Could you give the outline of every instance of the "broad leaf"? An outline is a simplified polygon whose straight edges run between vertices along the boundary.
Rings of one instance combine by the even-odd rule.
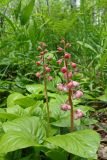
[[[47,157],[49,157],[53,160],[68,160],[68,157],[67,152],[63,151],[65,150],[58,149],[60,150],[57,149],[55,150],[51,150],[46,153]]]
[[[19,116],[15,114],[8,113],[4,112],[0,112],[0,118],[3,119],[9,119],[10,120],[18,118]]]
[[[75,155],[77,155],[81,157],[88,158],[96,158],[96,153],[100,143],[100,139],[98,134],[95,131],[91,130],[81,130],[83,131],[78,131],[64,135],[59,135],[45,139],[49,142],[55,145],[60,147],[66,151]]]
[[[28,107],[32,106],[36,104],[36,101],[32,98],[25,96],[27,97],[20,98],[16,100],[15,99],[15,104],[20,105],[20,106],[25,108]]]
[[[26,85],[26,89],[31,93],[35,93],[33,94],[37,93],[36,94],[42,91],[43,91],[44,88],[42,84],[34,84],[30,85]]]
[[[10,131],[12,132],[8,132],[3,135],[0,140],[0,153],[6,153],[11,151],[15,151],[15,150],[28,147],[36,145],[36,140],[35,142],[33,136],[27,132],[22,131],[16,132],[18,131]]]
[[[4,123],[3,126],[4,131],[7,132],[15,131],[16,132],[25,132],[36,138],[38,142],[39,143],[43,142],[43,140],[46,136],[45,126],[45,122],[41,120],[37,117],[21,117],[23,118],[19,118],[9,122],[9,121]]]
[[[23,95],[17,92],[13,92],[15,93],[10,94],[7,99],[7,107],[14,107],[15,105],[14,101],[17,99],[25,97]]]

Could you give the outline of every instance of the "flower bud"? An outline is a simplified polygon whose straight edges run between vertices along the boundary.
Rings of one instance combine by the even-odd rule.
[[[61,70],[62,73],[66,73],[67,72],[67,68],[66,67],[62,67]]]
[[[42,50],[41,46],[38,46],[37,50],[39,51]]]
[[[66,111],[71,109],[71,106],[67,104],[62,104],[61,106],[61,110]]]
[[[40,66],[41,62],[39,61],[37,61],[36,64],[38,66]]]
[[[41,53],[40,51],[40,55],[44,55],[45,54],[43,50]]]
[[[53,77],[52,76],[48,76],[48,80],[51,81],[53,80]]]
[[[61,44],[65,44],[65,40],[63,38],[60,42]]]
[[[66,52],[65,52],[64,56],[66,59],[70,59],[71,58],[71,54],[70,54]]]
[[[65,48],[67,48],[71,47],[71,44],[70,43],[66,43]]]
[[[47,67],[45,67],[45,71],[48,72],[52,71],[51,70],[51,68]]]
[[[63,50],[63,48],[59,47],[57,48],[58,52],[62,52]]]
[[[39,43],[42,48],[45,48],[47,46],[46,43],[42,42]]]
[[[71,65],[73,68],[76,68],[77,65],[75,65],[77,64],[72,62]]]
[[[60,59],[56,62],[60,65],[62,63],[62,59]]]
[[[40,72],[37,72],[36,75],[37,78],[40,78],[41,76]]]
[[[48,56],[47,59],[47,60],[51,61],[49,60],[52,60],[52,57]]]
[[[46,49],[45,48],[44,53],[47,53],[49,51]]]

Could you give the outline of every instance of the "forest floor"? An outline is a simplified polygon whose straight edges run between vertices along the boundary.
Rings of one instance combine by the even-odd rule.
[[[96,117],[99,123],[93,127],[100,135],[101,137],[101,141],[100,146],[98,152],[98,156],[99,158],[97,159],[102,160],[107,160],[107,105],[103,110],[102,108],[100,112],[100,109],[98,112],[94,113],[94,115],[92,116]]]

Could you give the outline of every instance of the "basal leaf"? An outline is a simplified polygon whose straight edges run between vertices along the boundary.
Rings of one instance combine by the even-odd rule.
[[[27,97],[20,98],[15,100],[15,104],[20,105],[20,106],[25,108],[28,107],[32,106],[37,103],[36,102],[33,98],[32,98],[25,96]]]
[[[17,99],[25,97],[20,93],[16,92],[15,92],[11,94],[10,94],[7,99],[7,107],[14,107],[15,105],[14,101]]]
[[[90,130],[84,130],[80,131],[75,131],[75,132],[64,135],[59,135],[45,139],[49,142],[57,146],[58,146],[66,151],[75,155],[77,155],[81,157],[88,158],[92,158],[96,159],[96,153],[100,143],[100,139],[98,133],[94,132],[96,131]]]
[[[26,85],[26,89],[31,93],[35,93],[33,94],[37,93],[36,94],[42,91],[43,91],[44,86],[41,84],[33,84],[29,85]]]
[[[27,132],[22,131],[16,132],[18,131],[11,131],[6,133],[1,137],[0,142],[0,153],[5,153],[13,151],[24,148],[36,145],[36,141],[35,143],[33,136]]]
[[[38,117],[32,116],[34,117],[26,117],[18,118],[12,121],[8,121],[3,124],[3,128],[5,132],[13,132],[11,131],[20,132],[25,132],[36,138],[38,142],[39,143],[43,142],[43,140],[46,136],[45,124],[44,121],[40,120]]]
[[[0,112],[0,118],[2,119],[6,119],[10,120],[18,118],[19,116],[15,114],[8,113],[4,112]]]

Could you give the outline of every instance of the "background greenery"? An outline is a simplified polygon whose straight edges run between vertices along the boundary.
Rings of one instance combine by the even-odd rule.
[[[101,124],[104,124],[105,120],[101,120],[103,116],[99,119],[99,114],[103,115],[106,111],[107,101],[107,0],[80,0],[80,6],[75,5],[72,0],[0,0],[0,101],[0,160],[26,160],[37,159],[46,160],[44,159],[54,160],[69,159],[69,153],[73,154],[72,157],[73,160],[92,160],[96,158],[96,152],[100,142],[99,135],[94,131],[86,129],[91,127],[94,125],[101,129],[103,128],[104,133],[107,133],[107,128]],[[77,73],[73,78],[81,83],[80,86],[84,93],[83,99],[79,100],[74,100],[74,110],[81,109],[85,116],[80,120],[75,121],[75,126],[78,131],[70,134],[55,136],[59,134],[69,133],[65,128],[70,127],[69,118],[69,112],[65,112],[61,111],[59,106],[66,101],[67,97],[65,94],[59,94],[55,85],[61,81],[60,74],[55,76],[53,83],[48,83],[48,94],[50,110],[51,124],[50,138],[47,138],[47,128],[45,104],[44,91],[44,87],[41,79],[41,82],[36,79],[35,74],[38,69],[35,64],[38,53],[37,48],[39,42],[44,41],[48,46],[49,54],[53,56],[60,43],[61,38],[65,38],[66,41],[71,43],[71,47],[69,50],[72,56],[72,61],[77,63]],[[51,63],[56,72],[58,67],[55,62],[55,56]],[[72,138],[72,146],[69,140],[69,138]],[[66,143],[69,143],[68,147],[66,147]]]

